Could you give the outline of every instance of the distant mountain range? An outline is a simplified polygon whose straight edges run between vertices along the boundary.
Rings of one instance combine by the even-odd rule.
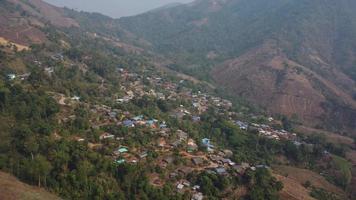
[[[187,65],[197,66],[201,60],[215,63],[210,72],[216,84],[237,96],[241,96],[275,114],[282,114],[311,126],[339,130],[356,130],[356,30],[356,2],[352,0],[342,0],[338,1],[328,0],[227,0],[199,0],[192,3],[148,13],[133,17],[123,18],[119,21],[123,28],[144,39],[150,43],[152,49],[171,58],[185,59]]]

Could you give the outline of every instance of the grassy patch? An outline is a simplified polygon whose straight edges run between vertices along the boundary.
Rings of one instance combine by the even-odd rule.
[[[344,180],[343,180],[346,185],[349,184],[352,178],[352,174],[351,171],[352,167],[351,163],[344,158],[343,158],[339,156],[334,155],[332,156],[333,160],[333,161],[337,169],[342,173],[343,177]]]

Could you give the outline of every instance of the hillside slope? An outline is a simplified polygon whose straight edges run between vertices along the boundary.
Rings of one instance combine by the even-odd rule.
[[[52,194],[51,194],[43,189],[40,189],[36,187],[30,186],[19,181],[19,180],[12,176],[6,173],[2,172],[0,172],[0,199],[13,200],[57,200],[61,199]]]
[[[259,0],[248,1],[244,0],[199,0],[192,3],[172,8],[148,13],[134,17],[120,19],[121,26],[152,43],[152,49],[168,56],[186,60],[187,65],[206,65],[201,60],[210,61],[214,63],[219,62],[210,73],[216,83],[237,96],[242,96],[258,105],[263,107],[273,114],[281,114],[296,118],[300,121],[311,126],[339,130],[354,130],[356,125],[356,103],[355,99],[356,89],[356,70],[355,66],[356,50],[356,15],[353,11],[356,6],[356,2],[351,0],[343,0],[336,2],[329,0],[303,1],[287,0],[273,0],[269,1]]]
[[[40,0],[21,1],[17,0],[4,0],[0,2],[0,36],[12,42],[17,43],[23,45],[29,45],[35,43],[42,43],[46,41],[46,35],[43,30],[49,23],[57,27],[64,27],[68,28],[73,26],[78,27],[79,25],[75,20],[70,18],[65,15],[64,9],[55,7],[48,4]]]

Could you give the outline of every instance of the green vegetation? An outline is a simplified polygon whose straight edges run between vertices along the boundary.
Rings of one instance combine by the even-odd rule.
[[[350,162],[349,162],[345,159],[341,157],[337,156],[333,156],[333,161],[336,166],[336,169],[340,171],[341,175],[341,177],[334,180],[336,183],[344,188],[348,187],[347,186],[350,182],[352,177],[351,170],[352,166]]]
[[[334,194],[330,192],[324,190],[324,189],[312,187],[312,191],[311,191],[310,195],[316,199],[321,200],[342,200],[339,198]]]
[[[340,146],[327,143],[324,138],[317,136],[302,138],[285,131],[286,137],[268,137],[261,133],[261,126],[276,133],[261,110],[248,105],[240,99],[230,102],[217,96],[230,97],[220,90],[214,91],[203,83],[196,84],[159,70],[150,54],[143,52],[133,53],[121,44],[117,38],[127,41],[131,40],[119,25],[131,26],[126,19],[117,21],[98,14],[80,13],[65,9],[65,13],[77,20],[82,26],[62,29],[46,24],[41,30],[45,32],[49,41],[40,45],[32,45],[32,50],[25,52],[0,52],[0,59],[0,78],[0,169],[10,173],[27,183],[45,188],[65,199],[164,199],[184,200],[191,199],[192,194],[202,193],[207,199],[240,198],[255,200],[277,200],[284,185],[271,175],[270,166],[279,162],[278,158],[283,158],[287,164],[323,171],[321,164],[329,164],[325,150],[337,155],[332,157],[335,165],[329,168],[339,170],[344,177],[333,180],[345,188],[350,181],[350,164],[342,158],[347,150]],[[264,27],[259,34],[252,30],[264,23],[278,22],[276,26],[289,27],[279,19],[286,15],[280,11],[295,1],[258,1],[255,5],[243,0],[246,10],[239,8],[240,4],[234,2],[225,7],[226,15],[236,16],[226,23],[233,25],[225,28],[222,22],[226,16],[219,16],[209,11],[209,25],[200,27],[208,31],[198,38],[194,34],[188,33],[192,37],[184,38],[184,43],[180,43],[185,32],[175,38],[164,36],[173,34],[177,31],[189,30],[194,25],[185,23],[207,13],[200,11],[184,14],[185,6],[173,12],[173,16],[182,16],[171,24],[161,17],[156,26],[169,26],[164,28],[142,24],[147,30],[141,33],[159,43],[154,49],[161,52],[172,49],[168,56],[177,53],[176,61],[183,56],[185,60],[169,66],[196,75],[206,66],[198,78],[210,81],[209,72],[213,65],[231,56],[237,55],[259,43],[267,35],[275,35],[271,28]],[[253,11],[260,10],[259,3],[278,14],[258,21]],[[229,56],[216,55],[215,61],[208,61],[204,58],[213,47]],[[281,117],[282,124],[275,128],[293,131],[292,122],[287,117]],[[22,71],[7,66],[16,61],[24,63]],[[317,198],[324,198],[326,192],[316,189],[311,193]],[[235,191],[240,188],[246,189],[246,195],[236,197]],[[237,120],[245,120],[250,127],[242,128],[237,125]],[[210,139],[213,147],[203,143],[203,138]],[[157,16],[152,12],[147,19],[153,21]],[[194,164],[193,158],[201,158],[202,163]],[[188,143],[193,143],[192,152],[188,152]],[[195,65],[182,67],[183,62]],[[270,10],[261,13],[269,16]],[[234,32],[239,38],[231,37]],[[160,34],[153,34],[157,28]],[[229,28],[228,33],[222,30]]]

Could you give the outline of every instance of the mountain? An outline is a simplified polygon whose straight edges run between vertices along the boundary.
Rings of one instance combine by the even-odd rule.
[[[177,2],[172,2],[174,3],[170,3],[154,9],[153,9],[148,12],[156,12],[167,9],[175,7],[182,5],[184,4]]]
[[[272,114],[281,114],[310,126],[341,131],[355,131],[356,125],[356,15],[353,11],[356,7],[356,2],[352,0],[342,0],[337,2],[330,0],[269,0],[198,0],[193,3],[148,13],[137,16],[119,19],[122,27],[149,42],[152,50],[165,55],[181,63],[187,72],[196,71],[197,76],[206,69],[216,84],[235,96],[241,96],[257,105],[262,107]],[[195,67],[201,70],[190,69]]]
[[[307,126],[295,127],[305,131],[292,130],[289,120],[282,116],[272,119],[266,114],[237,100],[233,101],[226,99],[221,89],[173,70],[187,70],[201,78],[206,75],[208,80],[230,92],[249,98],[251,102],[264,106],[271,112],[281,113],[286,112],[273,102],[282,99],[281,104],[288,106],[292,120],[318,125],[333,119],[331,113],[339,116],[328,124],[347,126],[347,121],[341,124],[340,120],[354,120],[353,111],[349,109],[354,102],[349,95],[351,85],[340,90],[339,81],[353,82],[342,70],[339,65],[332,66],[313,54],[315,60],[326,63],[321,70],[320,66],[306,63],[290,53],[286,44],[270,38],[251,46],[232,49],[235,45],[224,45],[221,41],[203,42],[197,46],[186,43],[166,49],[130,30],[124,22],[96,13],[90,13],[55,7],[38,0],[0,0],[1,17],[0,54],[0,170],[11,174],[25,183],[19,182],[9,174],[0,173],[0,199],[57,199],[46,192],[24,184],[37,185],[65,199],[177,199],[292,199],[355,199],[352,193],[355,187],[354,142],[351,138]],[[186,10],[195,9],[199,16],[210,16],[197,25],[206,26],[215,15],[220,16],[226,5],[233,6],[242,1],[200,1],[148,13],[153,14],[178,10],[187,17]],[[299,119],[295,112],[312,109],[316,116],[300,113]],[[194,37],[198,41],[202,35],[187,34],[185,38]],[[317,120],[316,114],[326,115],[325,119]],[[217,47],[221,43],[221,48],[212,51],[212,43]],[[289,38],[280,36],[285,42]],[[193,47],[194,51],[182,45]],[[258,39],[257,33],[252,39]],[[216,25],[224,23],[216,21]]]
[[[10,41],[14,43],[27,46],[31,44],[37,43],[42,43],[46,41],[46,36],[43,30],[45,28],[46,24],[50,23],[57,27],[65,27],[78,26],[78,23],[74,20],[70,18],[65,15],[64,9],[55,7],[48,4],[39,0],[20,1],[18,0],[2,0],[0,3],[0,36],[6,40]]]

